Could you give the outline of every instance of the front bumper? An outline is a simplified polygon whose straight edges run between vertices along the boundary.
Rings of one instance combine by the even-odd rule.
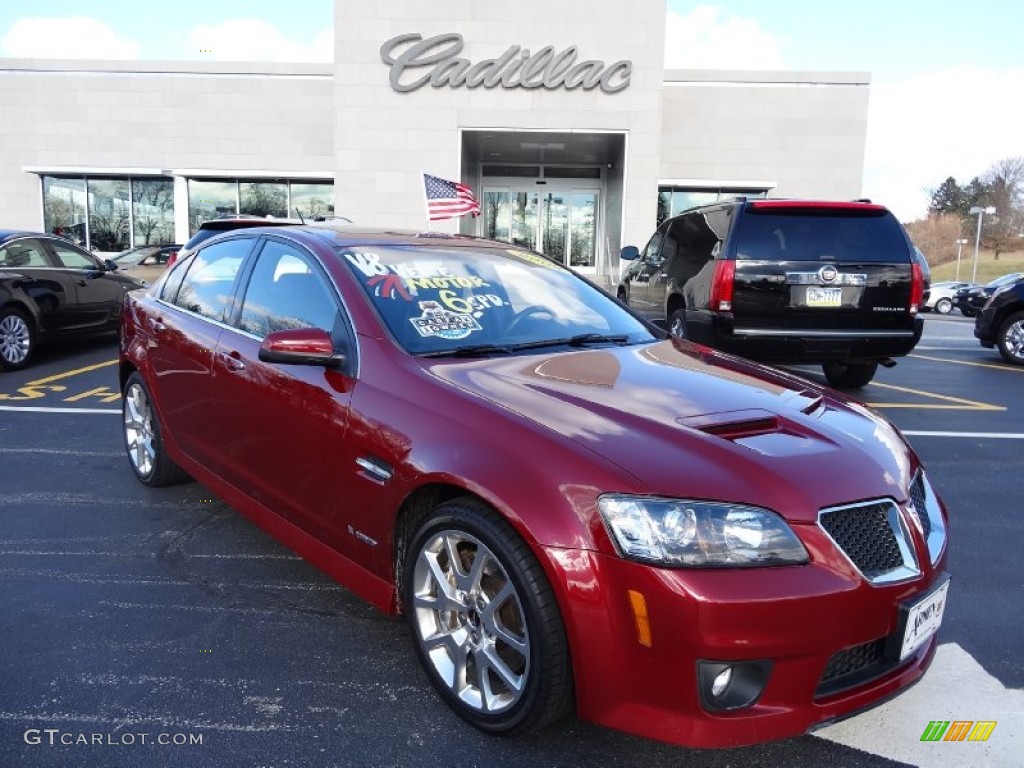
[[[991,307],[985,307],[975,318],[974,334],[984,348],[993,348],[996,343],[996,334],[995,309]]]
[[[923,595],[939,581],[944,559],[912,581],[881,587],[867,584],[856,571],[813,557],[810,565],[748,570],[690,571],[655,568],[588,551],[548,549],[547,554],[563,597],[561,601],[571,642],[579,716],[605,726],[670,743],[700,748],[732,747],[801,735],[817,726],[879,704],[916,682],[929,666],[937,644],[934,636],[901,664],[896,656],[828,685],[823,682],[827,667],[834,676],[836,656],[875,644],[891,650],[902,634],[901,606]],[[698,661],[755,661],[769,664],[770,675],[762,693],[752,705],[729,711],[711,711],[703,705],[698,685]],[[649,623],[649,646],[641,642],[629,592],[643,594]]]

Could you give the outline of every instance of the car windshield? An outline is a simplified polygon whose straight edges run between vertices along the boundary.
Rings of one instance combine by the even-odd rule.
[[[510,247],[368,246],[344,247],[338,250],[396,341],[410,353],[422,355],[496,355],[546,347],[636,343],[653,341],[655,336],[611,297],[581,280],[570,271],[533,252]]]
[[[825,257],[848,262],[908,262],[910,258],[906,241],[895,218],[886,211],[800,212],[751,211],[740,222],[737,258],[745,260],[794,261],[816,261]]]
[[[119,266],[124,267],[134,266],[138,264],[155,250],[151,247],[140,247],[118,254],[112,258]]]
[[[994,279],[988,283],[986,287],[997,287],[1011,283],[1022,277],[1022,273],[1010,273],[1012,274],[1007,274]]]

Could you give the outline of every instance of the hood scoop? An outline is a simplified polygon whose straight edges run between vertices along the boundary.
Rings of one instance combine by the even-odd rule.
[[[778,433],[784,431],[783,424],[777,415],[761,410],[744,410],[713,414],[706,414],[689,417],[682,417],[675,420],[681,425],[720,438],[733,441],[762,435]]]

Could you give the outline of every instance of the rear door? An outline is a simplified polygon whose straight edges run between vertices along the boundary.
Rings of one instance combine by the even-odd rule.
[[[53,238],[47,238],[45,242],[53,253],[64,272],[74,284],[76,297],[73,322],[68,326],[75,329],[96,329],[114,324],[119,316],[125,292],[125,285],[119,281],[107,279],[105,268],[96,257],[72,245]]]
[[[905,331],[913,328],[914,317],[910,312],[912,277],[910,244],[900,224],[884,207],[861,203],[810,204],[786,201],[758,201],[747,204],[730,247],[730,257],[736,259],[733,309],[736,332],[746,329],[812,330],[820,333],[862,331]]]
[[[256,238],[238,238],[211,244],[177,267],[162,287],[160,298],[148,307],[144,321],[150,338],[148,356],[152,374],[150,378],[154,398],[173,438],[184,453],[218,473],[222,443],[230,438],[213,428],[218,423],[225,405],[214,398],[212,377],[217,345],[225,326],[224,322],[232,308],[236,284],[245,258]]]

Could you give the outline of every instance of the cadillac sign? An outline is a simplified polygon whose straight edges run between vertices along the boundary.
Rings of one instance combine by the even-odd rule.
[[[392,89],[398,92],[410,92],[428,84],[434,87],[501,88],[590,89],[599,88],[607,94],[624,90],[629,84],[632,67],[632,61],[620,60],[608,65],[598,60],[577,61],[577,47],[572,45],[557,53],[550,44],[534,52],[513,44],[499,57],[474,63],[457,55],[463,50],[463,36],[456,33],[441,34],[429,38],[413,33],[396,36],[381,45],[380,54],[383,62],[390,66],[390,82]]]

